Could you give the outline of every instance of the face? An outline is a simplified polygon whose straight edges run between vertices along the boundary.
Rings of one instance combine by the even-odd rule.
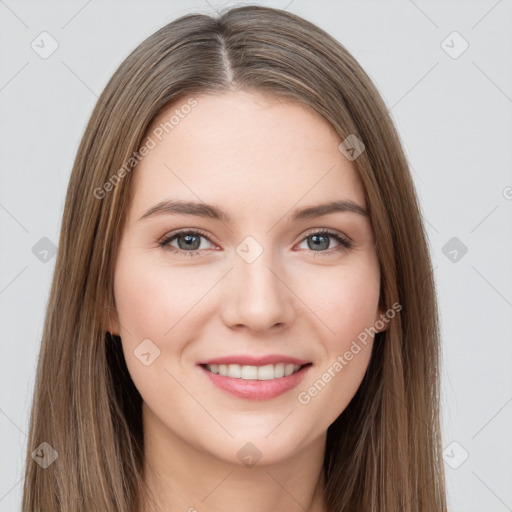
[[[176,440],[223,461],[242,464],[246,454],[261,457],[261,463],[281,462],[325,435],[328,427],[346,407],[361,383],[371,355],[373,336],[361,336],[382,317],[378,309],[380,275],[373,231],[366,209],[364,189],[354,166],[338,149],[341,139],[319,115],[301,104],[256,93],[232,92],[184,99],[159,115],[148,132],[154,143],[134,171],[130,202],[116,263],[114,285],[116,312],[108,329],[120,336],[128,370],[143,399],[144,428],[163,438]],[[165,130],[161,128],[177,108],[180,113]],[[337,201],[339,209],[311,210]]]

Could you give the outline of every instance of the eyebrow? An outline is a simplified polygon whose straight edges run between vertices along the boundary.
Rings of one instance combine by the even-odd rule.
[[[139,220],[145,219],[159,215],[166,214],[175,214],[190,215],[215,219],[225,223],[231,223],[231,216],[226,212],[215,206],[204,203],[191,201],[169,200],[164,200],[149,209],[141,216]],[[292,221],[314,218],[337,212],[349,212],[368,217],[368,212],[361,206],[349,200],[339,200],[294,210],[292,214]]]

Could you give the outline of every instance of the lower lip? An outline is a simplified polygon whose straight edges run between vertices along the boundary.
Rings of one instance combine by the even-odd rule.
[[[214,385],[236,397],[257,400],[267,400],[278,396],[296,387],[303,380],[311,365],[302,368],[298,371],[290,376],[267,380],[247,380],[239,378],[234,378],[213,373],[201,366],[200,368]]]

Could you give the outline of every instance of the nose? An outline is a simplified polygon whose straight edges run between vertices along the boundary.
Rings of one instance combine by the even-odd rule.
[[[287,281],[285,273],[270,256],[270,251],[264,251],[257,260],[249,263],[240,258],[235,259],[234,269],[225,277],[225,300],[221,309],[224,323],[232,328],[240,328],[244,326],[252,331],[259,332],[278,327],[284,328],[292,323],[295,313],[294,301],[295,296]]]

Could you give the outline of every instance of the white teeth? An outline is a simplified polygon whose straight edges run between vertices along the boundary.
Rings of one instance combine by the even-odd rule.
[[[274,373],[274,365],[267,365],[265,366],[261,366],[257,368],[257,376],[258,380],[270,380],[274,378],[275,377]]]
[[[213,373],[234,378],[240,378],[246,380],[271,380],[273,379],[291,375],[299,370],[302,366],[291,364],[279,363],[274,365],[256,366],[234,364],[226,365],[218,365],[214,364],[210,365],[206,365],[206,369]]]
[[[294,373],[295,369],[294,370],[295,365],[291,364],[287,364],[284,369],[284,375],[287,376],[292,375],[290,374]]]
[[[251,380],[257,380],[258,378],[258,367],[254,366],[242,366],[241,369],[241,378]],[[222,375],[221,372],[220,375]]]
[[[283,377],[285,374],[285,370],[284,372],[285,366],[285,364],[283,363],[278,363],[280,364],[276,364],[274,368],[274,377],[277,378]]]
[[[227,374],[229,377],[236,378],[241,378],[242,374],[241,366],[236,364],[231,364],[233,365],[228,365],[227,370]]]

